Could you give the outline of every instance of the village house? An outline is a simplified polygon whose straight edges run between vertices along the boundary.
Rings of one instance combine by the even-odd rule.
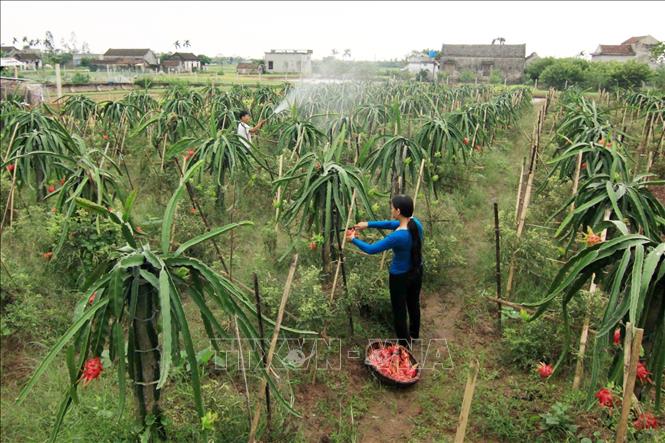
[[[424,55],[412,55],[407,60],[407,65],[401,70],[406,71],[411,73],[418,74],[422,71],[425,71],[428,79],[435,78],[438,72],[439,68],[439,64],[437,60],[428,57]]]
[[[12,46],[1,46],[0,50],[3,59],[6,59],[2,66],[5,67],[10,65],[18,67],[20,69],[34,70],[42,68],[42,61],[41,56],[38,50],[28,50],[30,49],[20,50]]]
[[[193,72],[201,70],[201,62],[199,58],[192,53],[183,53],[177,52],[167,57],[169,58],[162,60],[161,66],[165,72]]]
[[[525,66],[529,66],[532,63],[540,58],[536,52],[532,52],[530,55],[525,58]]]
[[[265,52],[264,63],[266,73],[296,73],[306,75],[312,74],[312,65],[311,58],[313,50],[272,50],[269,52]]]
[[[160,63],[159,59],[151,49],[109,49],[103,54],[101,58],[95,60],[91,63],[99,68],[110,70],[127,69],[137,69],[142,71],[148,69],[158,69]]]
[[[453,44],[443,44],[440,59],[440,72],[447,76],[454,81],[458,79],[463,72],[467,71],[473,73],[479,81],[484,82],[488,81],[492,70],[497,70],[508,83],[517,83],[521,81],[524,73],[526,44],[509,45],[503,44],[483,44],[475,45]]]
[[[236,68],[237,74],[242,75],[255,75],[259,74],[262,69],[261,65],[254,63],[238,63]]]
[[[614,61],[623,62],[631,60],[649,64],[655,68],[655,62],[651,60],[651,50],[659,41],[649,34],[644,36],[631,37],[619,45],[610,45],[600,44],[592,54],[592,61]]]

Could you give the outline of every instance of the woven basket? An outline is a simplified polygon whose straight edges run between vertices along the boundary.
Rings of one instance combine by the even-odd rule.
[[[421,368],[416,366],[416,375],[410,380],[405,382],[394,379],[383,374],[372,364],[370,362],[368,357],[373,349],[379,349],[385,347],[385,343],[381,341],[375,341],[368,344],[366,348],[365,361],[366,366],[372,375],[374,377],[382,383],[386,385],[400,387],[405,387],[412,386],[420,380],[421,376]],[[400,345],[400,348],[406,352],[412,364],[415,365],[417,361],[411,352],[405,347]]]

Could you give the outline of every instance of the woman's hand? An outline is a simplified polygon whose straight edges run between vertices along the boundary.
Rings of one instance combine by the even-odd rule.
[[[368,223],[366,222],[358,222],[354,227],[354,229],[359,231],[368,228]]]
[[[346,230],[346,240],[349,241],[353,240],[355,237],[355,228],[351,228]]]

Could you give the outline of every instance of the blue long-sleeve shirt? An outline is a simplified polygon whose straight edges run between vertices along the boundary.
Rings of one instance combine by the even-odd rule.
[[[364,252],[368,254],[375,254],[389,249],[393,249],[393,259],[389,271],[393,275],[403,274],[411,270],[412,265],[411,260],[412,237],[408,229],[397,229],[399,226],[399,221],[395,220],[388,220],[384,221],[372,221],[368,222],[368,228],[389,229],[394,231],[382,239],[372,244],[367,243],[357,238],[352,239],[352,243]],[[414,217],[413,219],[416,223],[422,244],[424,238],[422,225],[418,219]]]

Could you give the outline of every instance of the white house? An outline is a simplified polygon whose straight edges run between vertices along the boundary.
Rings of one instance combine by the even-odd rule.
[[[430,79],[438,74],[439,68],[439,64],[436,59],[432,59],[426,56],[412,56],[407,59],[407,65],[401,70],[407,71],[411,73],[417,74],[424,70],[427,74]]]
[[[184,53],[176,52],[170,56],[161,63],[165,71],[180,72],[189,72],[200,71],[201,67],[201,63],[198,57],[192,53]]]
[[[311,59],[313,50],[272,50],[269,52],[265,52],[264,58],[265,70],[266,73],[296,73],[306,75],[312,74],[312,64]]]
[[[614,61],[623,62],[633,60],[655,66],[651,59],[651,48],[660,42],[652,36],[648,35],[645,36],[632,37],[618,45],[608,45],[600,44],[597,48],[591,55],[593,61]]]

